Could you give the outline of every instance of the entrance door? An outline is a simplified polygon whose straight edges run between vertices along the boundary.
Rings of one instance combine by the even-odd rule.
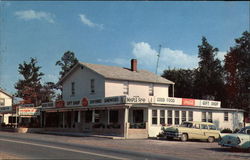
[[[133,122],[136,123],[143,123],[143,110],[133,110]]]

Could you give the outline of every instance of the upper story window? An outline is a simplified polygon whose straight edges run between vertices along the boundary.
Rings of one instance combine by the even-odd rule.
[[[72,82],[71,85],[71,95],[74,96],[75,94],[75,82]]]
[[[5,106],[5,99],[4,98],[0,98],[0,106]]]
[[[90,87],[91,89],[91,93],[95,93],[95,79],[91,79],[91,83]]]
[[[125,81],[123,85],[123,94],[128,95],[129,93],[129,82],[127,81]]]
[[[154,85],[151,83],[149,86],[149,96],[154,96]]]
[[[224,112],[224,121],[228,121],[228,112]]]

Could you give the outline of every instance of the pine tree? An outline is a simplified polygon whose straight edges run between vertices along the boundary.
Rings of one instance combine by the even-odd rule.
[[[198,69],[196,70],[195,77],[194,88],[195,92],[195,97],[198,98],[216,100],[222,100],[223,98],[224,83],[223,78],[223,68],[219,59],[215,58],[216,55],[218,51],[218,49],[213,47],[213,46],[208,43],[206,38],[202,36],[202,44],[198,46],[199,50],[198,57],[200,60]]]
[[[75,56],[74,52],[68,51],[66,52],[65,52],[63,56],[62,55],[61,60],[57,61],[56,64],[57,65],[61,67],[61,70],[59,74],[60,74],[62,78],[74,65],[78,63],[78,59]]]
[[[23,79],[18,79],[20,80],[16,83],[15,87],[17,90],[16,96],[24,99],[24,103],[32,103],[36,106],[40,104],[40,99],[41,95],[40,93],[42,86],[40,82],[41,79],[44,74],[38,70],[42,69],[41,68],[40,66],[37,66],[37,60],[34,58],[30,58],[30,62],[28,64],[25,60],[23,63],[24,64],[19,64],[18,71],[23,77]]]

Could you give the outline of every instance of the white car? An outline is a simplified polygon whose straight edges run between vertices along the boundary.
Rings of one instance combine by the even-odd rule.
[[[234,134],[220,134],[220,138],[218,144],[222,146],[235,148],[250,149],[250,126],[242,128],[242,129],[238,132]]]

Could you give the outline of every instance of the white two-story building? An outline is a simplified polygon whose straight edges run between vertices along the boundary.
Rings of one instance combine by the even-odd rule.
[[[13,96],[8,93],[5,91],[1,89],[0,90],[0,124],[2,123],[7,124],[12,123],[12,108]]]
[[[105,134],[121,136],[128,138],[144,138],[157,136],[161,131],[162,126],[178,125],[183,121],[207,121],[215,123],[219,129],[228,128],[235,129],[243,126],[243,110],[221,108],[219,101],[212,101],[182,98],[169,97],[169,92],[174,92],[169,90],[170,85],[174,85],[174,83],[153,73],[143,70],[137,70],[137,60],[131,59],[131,68],[124,68],[118,67],[84,63],[79,63],[72,68],[59,82],[62,86],[62,91],[63,101],[44,103],[42,106],[42,124],[47,130],[62,131],[88,132],[100,134]]]

